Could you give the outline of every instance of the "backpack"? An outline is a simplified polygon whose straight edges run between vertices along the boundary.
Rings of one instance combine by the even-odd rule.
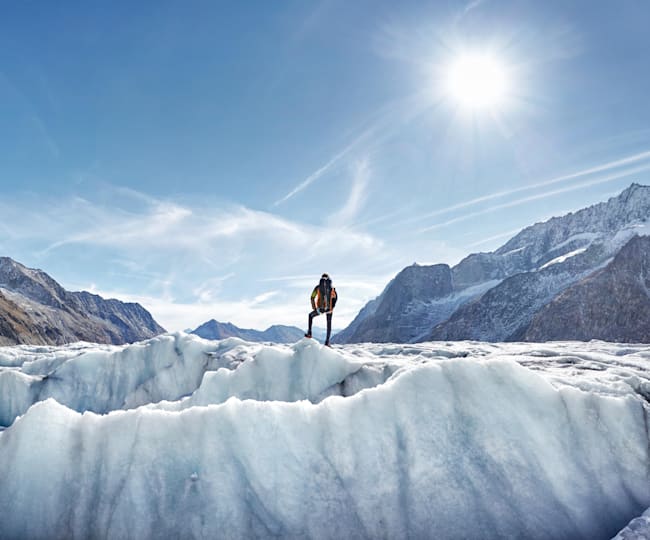
[[[327,278],[321,278],[320,282],[318,286],[318,307],[323,308],[326,312],[332,309],[331,303],[332,289],[332,284],[331,279]]]

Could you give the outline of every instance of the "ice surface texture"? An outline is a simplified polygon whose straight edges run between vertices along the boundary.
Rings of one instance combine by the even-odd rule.
[[[331,350],[306,339],[291,347],[248,344],[239,340],[212,342],[178,333],[128,347],[20,348],[0,349],[0,380],[5,418],[10,416],[6,393],[15,392],[14,408],[27,410],[0,434],[0,538],[306,538],[610,538],[650,505],[650,466],[647,403],[643,397],[648,381],[648,348],[597,343],[521,344],[434,343],[413,345],[360,345]]]
[[[650,540],[650,507],[643,515],[632,520],[613,540]]]

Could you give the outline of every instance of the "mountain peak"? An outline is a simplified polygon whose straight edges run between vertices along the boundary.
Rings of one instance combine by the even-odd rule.
[[[1,333],[10,343],[61,344],[82,340],[118,344],[146,339],[165,331],[156,323],[149,312],[138,304],[128,304],[115,300],[107,300],[87,292],[69,292],[42,270],[29,268],[9,257],[0,257],[0,291],[7,300],[0,308],[0,319],[9,315],[14,322]],[[14,306],[11,310],[8,301]]]
[[[650,186],[644,185],[634,182],[627,188],[615,198],[624,203],[628,203],[637,193],[642,192],[642,196],[646,196],[650,197]]]
[[[544,251],[567,242],[571,238],[577,235],[587,233],[599,236],[608,235],[624,229],[637,223],[647,221],[650,216],[650,186],[633,183],[618,195],[608,200],[562,216],[554,217],[544,222],[538,223],[525,228],[493,253],[501,256],[519,249],[526,249],[528,257],[535,264]]]
[[[264,331],[240,328],[230,322],[225,323],[212,319],[197,327],[191,333],[203,338],[216,340],[223,339],[230,337],[237,337],[247,341],[259,342],[263,342],[267,341],[281,343],[292,343],[297,341],[303,337],[304,331],[296,327],[279,325],[275,325],[271,326]]]
[[[564,289],[602,267],[636,234],[650,234],[650,186],[633,183],[623,191],[606,201],[526,227],[494,252],[470,254],[450,270],[446,265],[408,266],[397,274],[379,297],[367,304],[351,324],[336,337],[336,342],[383,341],[405,342],[422,339],[483,339],[495,341],[515,338],[539,309]]]
[[[6,273],[12,271],[15,273],[19,273],[23,275],[27,275],[30,273],[30,269],[22,264],[9,257],[5,256],[0,256],[0,272]],[[32,270],[32,272],[39,272],[36,270]]]

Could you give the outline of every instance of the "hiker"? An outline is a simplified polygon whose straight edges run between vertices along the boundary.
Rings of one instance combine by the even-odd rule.
[[[311,297],[311,303],[313,311],[309,315],[308,330],[304,337],[312,338],[312,324],[314,317],[324,313],[326,314],[327,324],[327,331],[325,345],[329,347],[330,342],[332,315],[337,299],[337,295],[336,291],[332,286],[331,279],[327,273],[323,273],[319,283],[313,290]]]

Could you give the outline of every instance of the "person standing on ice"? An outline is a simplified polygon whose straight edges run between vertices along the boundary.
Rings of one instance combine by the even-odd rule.
[[[324,313],[326,314],[327,324],[327,331],[325,345],[329,347],[330,342],[332,315],[337,299],[336,289],[332,287],[332,281],[327,273],[323,273],[319,283],[313,290],[311,297],[312,312],[308,315],[308,330],[304,337],[312,338],[312,325],[314,317]]]

